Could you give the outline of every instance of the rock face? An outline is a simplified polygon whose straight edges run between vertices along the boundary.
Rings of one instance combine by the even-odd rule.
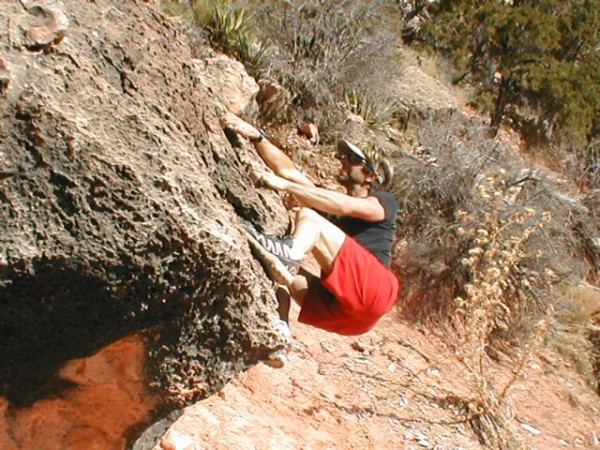
[[[48,3],[4,2],[0,14],[0,346],[0,448],[80,448],[81,439],[100,448],[123,448],[136,437],[143,426],[174,409],[215,392],[234,376],[284,344],[275,329],[276,317],[272,288],[258,263],[252,257],[240,226],[243,219],[281,233],[287,224],[287,215],[275,193],[255,190],[248,176],[248,166],[260,163],[250,148],[232,149],[219,126],[217,114],[225,108],[255,110],[252,99],[258,89],[236,63],[223,59],[193,60],[186,37],[162,16],[157,6],[140,1],[99,0],[92,2],[69,1]],[[114,404],[92,400],[103,397],[102,390],[92,394],[86,418],[84,407],[61,422],[60,417],[70,398],[85,406],[84,387],[118,384],[120,375],[137,412],[119,418],[119,425],[94,422],[90,415],[111,415]],[[36,411],[36,430],[20,433],[29,411]],[[223,93],[225,76],[239,84]],[[86,358],[97,353],[105,365]],[[132,352],[114,351],[114,345],[127,347]],[[121,398],[109,389],[104,398]],[[54,414],[43,414],[45,404]],[[214,75],[223,66],[224,77]]]

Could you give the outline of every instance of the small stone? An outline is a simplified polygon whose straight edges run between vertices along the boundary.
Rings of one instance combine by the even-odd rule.
[[[432,368],[429,372],[431,376],[439,377],[441,375],[441,371],[440,370],[436,368]]]
[[[397,365],[394,363],[390,363],[387,368],[390,373],[395,373],[397,369]]]
[[[540,435],[541,433],[541,431],[533,426],[526,423],[522,423],[521,426],[524,429],[534,435]]]
[[[30,15],[31,23],[26,24],[22,24],[24,31],[24,39],[23,43],[27,49],[34,51],[38,51],[61,43],[69,26],[69,20],[64,10],[61,5],[55,4],[50,6],[44,7],[37,5],[27,8]]]
[[[559,439],[559,443],[563,446],[565,447],[569,447],[569,443],[564,439],[560,438],[562,439]]]
[[[319,133],[317,125],[311,120],[301,122],[298,126],[298,132],[306,138],[310,144],[314,145],[318,144],[319,140]]]
[[[176,431],[170,431],[166,436],[161,439],[160,444],[160,448],[163,450],[191,450],[193,442],[190,437]]]
[[[353,343],[352,341],[351,347],[355,350],[363,353],[367,351],[366,345],[363,342],[359,341],[354,341]]]
[[[372,365],[373,363],[371,359],[363,357],[360,357],[356,359],[356,362],[362,364],[368,365]]]
[[[430,449],[434,447],[432,443],[426,438],[422,438],[417,441],[417,442],[420,446],[426,448]]]

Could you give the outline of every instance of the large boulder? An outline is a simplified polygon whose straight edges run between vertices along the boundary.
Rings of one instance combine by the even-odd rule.
[[[251,148],[233,149],[220,129],[218,115],[225,107],[254,110],[255,86],[237,64],[219,55],[215,61],[194,61],[186,37],[161,14],[158,6],[141,1],[97,0],[93,2],[66,1],[49,3],[4,2],[0,16],[0,147],[0,448],[124,448],[149,423],[175,409],[216,392],[234,376],[285,344],[278,330],[272,287],[258,263],[252,257],[241,227],[242,219],[279,233],[287,226],[287,215],[277,195],[253,188],[247,168],[260,163]],[[223,94],[221,86],[212,84],[220,67],[230,77],[237,69],[240,83]],[[231,91],[241,95],[232,101]]]

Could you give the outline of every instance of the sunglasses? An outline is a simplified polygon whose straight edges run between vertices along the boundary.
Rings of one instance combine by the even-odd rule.
[[[353,152],[349,151],[347,151],[344,156],[348,161],[351,164],[363,164],[368,173],[376,172],[372,166],[367,160],[363,158],[359,155]]]

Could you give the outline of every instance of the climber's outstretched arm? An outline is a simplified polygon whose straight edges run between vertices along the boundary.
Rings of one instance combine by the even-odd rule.
[[[257,151],[267,166],[277,175],[290,181],[306,186],[314,186],[314,183],[307,178],[296,166],[290,158],[277,147],[273,145],[266,137],[254,144]]]
[[[259,155],[268,167],[279,176],[299,184],[307,186],[314,186],[314,184],[300,171],[289,157],[282,151],[268,140],[258,129],[231,113],[226,113],[221,119],[222,126],[231,130],[253,143]]]

